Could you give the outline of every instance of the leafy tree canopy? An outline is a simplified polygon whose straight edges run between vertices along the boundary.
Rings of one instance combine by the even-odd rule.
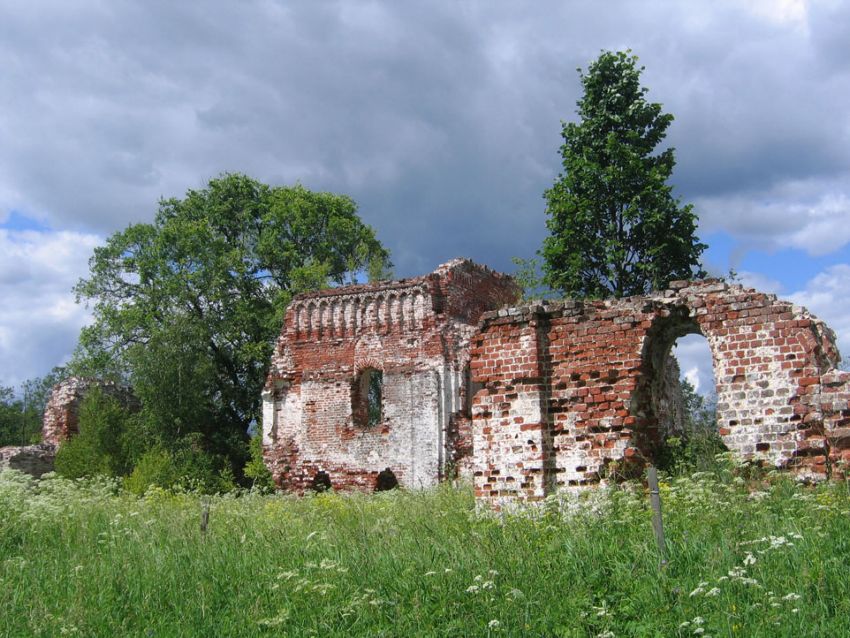
[[[75,286],[77,298],[93,305],[94,323],[83,330],[71,369],[74,373],[118,377],[131,382],[142,403],[153,445],[198,433],[211,451],[227,454],[236,463],[247,454],[246,433],[257,414],[265,372],[286,306],[296,293],[353,280],[360,272],[381,275],[391,266],[386,250],[357,215],[355,203],[347,196],[312,192],[303,187],[272,187],[240,174],[224,174],[200,190],[189,190],[184,198],[161,200],[154,223],[134,224],[110,237],[90,259],[90,275]]]
[[[662,105],[645,100],[646,89],[639,83],[643,67],[637,67],[637,57],[625,52],[605,52],[590,64],[586,74],[579,70],[584,93],[578,104],[579,123],[563,123],[561,152],[564,170],[546,194],[549,235],[545,240],[542,251],[546,284],[573,297],[619,297],[642,294],[665,286],[670,280],[704,276],[698,261],[705,247],[695,236],[697,218],[690,205],[683,206],[672,194],[672,187],[667,184],[675,163],[672,147],[655,153],[674,117],[661,111]]]

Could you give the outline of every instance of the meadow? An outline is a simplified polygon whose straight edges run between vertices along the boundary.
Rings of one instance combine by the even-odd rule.
[[[122,490],[119,482],[104,479],[68,481],[51,475],[39,482],[12,471],[0,473],[0,636],[138,636],[143,638],[189,636],[544,636],[548,637],[681,636],[850,636],[850,498],[844,481],[808,487],[775,473],[743,477],[731,467],[676,478],[664,477],[661,486],[669,561],[663,569],[652,531],[646,487],[636,482],[548,499],[540,508],[509,514],[478,513],[469,486],[444,485],[431,491],[395,491],[371,495],[326,493],[305,497],[247,492],[214,496],[152,488],[141,498]],[[200,530],[203,509],[210,511],[206,533]]]

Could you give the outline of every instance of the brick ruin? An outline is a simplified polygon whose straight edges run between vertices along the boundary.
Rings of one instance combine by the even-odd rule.
[[[669,290],[620,300],[547,302],[512,308],[519,291],[510,278],[465,260],[454,260],[426,276],[402,281],[344,287],[296,297],[288,310],[263,395],[263,440],[265,459],[280,487],[297,491],[327,488],[373,490],[383,486],[426,487],[457,472],[473,476],[476,495],[497,507],[507,503],[538,500],[557,490],[595,485],[610,475],[636,473],[655,459],[661,441],[682,423],[678,368],[669,353],[677,338],[694,333],[705,335],[711,351],[716,382],[718,430],[725,444],[738,458],[790,470],[806,478],[829,477],[837,463],[850,461],[850,374],[836,370],[839,359],[832,330],[804,309],[765,293],[714,280],[672,283]]]
[[[108,381],[91,378],[70,377],[54,385],[44,412],[42,428],[42,440],[38,445],[22,446],[9,446],[0,448],[0,470],[6,468],[15,469],[37,477],[53,470],[56,451],[60,443],[79,432],[78,421],[80,404],[88,392],[97,387],[104,393],[116,399],[123,406],[134,410],[139,408],[139,402],[128,387]]]
[[[46,473],[53,471],[56,452],[56,446],[41,443],[27,446],[8,446],[0,447],[0,470],[7,469],[14,469],[37,478]]]
[[[60,442],[78,433],[79,409],[83,399],[92,389],[97,388],[106,395],[115,399],[124,407],[134,410],[139,409],[139,403],[129,387],[110,381],[86,377],[69,377],[54,386],[44,412],[42,431],[42,443],[58,446]]]
[[[296,297],[286,311],[285,324],[276,347],[263,397],[263,443],[266,462],[279,486],[299,492],[312,487],[354,488],[368,490],[400,484],[409,487],[427,487],[469,464],[472,448],[470,406],[469,346],[483,312],[516,302],[520,291],[512,279],[466,260],[453,260],[426,276],[392,282],[337,288]]]
[[[473,399],[474,481],[476,495],[498,507],[511,502],[540,500],[555,490],[596,484],[610,473],[615,462],[618,473],[640,470],[654,459],[659,444],[671,426],[671,415],[666,412],[665,387],[670,349],[677,338],[694,333],[705,335],[711,352],[716,385],[718,430],[725,444],[738,458],[790,470],[808,479],[829,476],[837,462],[850,460],[850,373],[837,371],[839,356],[831,329],[804,309],[770,295],[715,280],[672,283],[669,290],[642,297],[602,301],[566,301],[502,310],[484,315],[471,352],[472,382],[484,387]]]

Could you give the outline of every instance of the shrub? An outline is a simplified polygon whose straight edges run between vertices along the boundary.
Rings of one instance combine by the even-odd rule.
[[[272,476],[263,459],[262,442],[262,435],[258,434],[251,438],[250,443],[250,458],[244,468],[244,476],[252,481],[252,487],[264,490],[273,490],[275,486]]]
[[[67,478],[77,478],[96,475],[121,476],[127,473],[131,466],[128,437],[125,436],[132,417],[116,400],[95,388],[81,402],[78,421],[79,433],[61,444],[57,452],[55,467],[56,472]]]
[[[132,472],[124,481],[124,485],[127,490],[140,495],[145,493],[150,486],[155,485],[162,487],[169,488],[175,485],[180,477],[171,454],[162,448],[156,447],[145,452],[139,460]]]

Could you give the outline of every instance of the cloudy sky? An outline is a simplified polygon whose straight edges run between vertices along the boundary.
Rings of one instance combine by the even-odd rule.
[[[361,2],[245,0],[191,2],[110,0],[0,0],[0,385],[15,385],[66,360],[88,315],[74,301],[69,288],[84,274],[94,245],[129,223],[152,220],[159,197],[179,196],[224,171],[240,171],[272,184],[294,184],[351,195],[392,254],[398,276],[421,274],[458,255],[511,271],[511,256],[532,257],[546,234],[543,193],[558,174],[561,121],[573,119],[580,88],[577,72],[604,49],[631,49],[640,57],[650,98],[676,116],[667,141],[677,149],[676,194],[697,207],[708,270],[721,275],[734,267],[746,282],[802,303],[837,329],[841,348],[850,354],[850,21],[850,2],[797,0],[516,2],[454,0]],[[680,348],[684,369],[705,388],[705,355],[697,339]]]

